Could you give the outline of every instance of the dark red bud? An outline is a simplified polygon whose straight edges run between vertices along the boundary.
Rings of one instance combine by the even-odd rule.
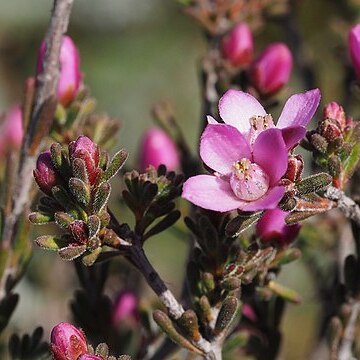
[[[85,222],[80,220],[76,220],[69,225],[68,228],[75,242],[79,244],[86,244],[86,243],[88,239],[88,228]]]
[[[286,173],[284,177],[289,180],[293,182],[297,182],[301,180],[301,176],[303,171],[304,165],[304,161],[302,156],[300,155],[290,155],[288,159],[288,168]]]

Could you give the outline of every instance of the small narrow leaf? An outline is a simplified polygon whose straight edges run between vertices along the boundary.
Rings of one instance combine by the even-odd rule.
[[[77,178],[71,178],[69,181],[69,187],[72,193],[78,202],[86,206],[89,204],[91,196],[89,186],[83,181]]]
[[[82,255],[86,250],[86,245],[81,245],[79,246],[71,246],[63,248],[59,250],[59,254],[62,259],[69,261],[73,260]]]
[[[301,298],[299,294],[294,290],[286,287],[274,281],[270,281],[268,285],[268,288],[272,290],[275,294],[281,297],[286,300],[297,304],[301,302]]]
[[[303,195],[315,192],[322,190],[328,186],[332,183],[332,178],[329,174],[325,173],[320,173],[308,177],[303,179],[303,180],[296,185],[297,192],[301,195]]]
[[[173,225],[181,216],[181,215],[180,211],[176,210],[174,210],[164,218],[161,220],[146,233],[143,237],[144,240],[148,239],[148,238],[157,234],[165,230]]]
[[[93,211],[96,213],[100,213],[102,209],[106,206],[108,200],[111,192],[111,187],[109,183],[108,182],[104,182],[99,185],[99,186],[95,194],[95,197],[93,203]]]
[[[178,332],[174,326],[170,318],[163,312],[159,310],[155,310],[153,314],[153,319],[167,336],[174,342],[184,348],[194,353],[201,355],[203,354],[202,351],[197,348],[188,340],[180,334]]]
[[[54,218],[52,214],[46,214],[39,212],[34,212],[29,215],[29,220],[32,224],[39,225],[47,224],[54,221]]]
[[[96,215],[91,215],[88,219],[87,226],[88,224],[89,234],[89,238],[96,237],[100,229],[101,223],[101,222],[98,216]]]
[[[102,249],[103,248],[99,247],[93,251],[89,254],[84,256],[82,259],[82,263],[86,266],[92,266],[95,262],[102,251]]]
[[[73,217],[68,214],[64,212],[56,212],[54,216],[55,217],[55,221],[58,226],[64,229],[67,229],[70,224],[75,220]]]
[[[232,237],[238,237],[242,232],[246,230],[259,220],[263,213],[264,212],[258,212],[254,213],[250,213],[248,216],[244,214],[245,215],[240,215],[234,218],[228,222],[225,229],[226,233],[227,236]]]
[[[43,235],[34,240],[37,244],[37,245],[44,249],[50,250],[54,250],[55,251],[65,247],[69,244],[68,243],[62,239],[56,236],[48,235]]]
[[[128,157],[128,153],[126,150],[122,149],[118,152],[117,152],[111,160],[106,169],[104,175],[105,180],[108,180],[115,176],[117,173],[121,168],[127,159]]]
[[[239,302],[237,298],[233,296],[228,296],[224,301],[220,309],[216,322],[214,330],[215,335],[219,336],[227,330],[231,324],[236,315],[239,308]]]
[[[74,176],[82,181],[87,184],[89,183],[88,175],[86,167],[85,162],[83,159],[79,158],[75,158],[72,162],[72,171]]]

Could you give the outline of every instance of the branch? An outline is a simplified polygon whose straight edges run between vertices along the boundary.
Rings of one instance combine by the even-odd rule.
[[[355,222],[360,226],[360,207],[352,199],[345,195],[343,191],[336,188],[331,185],[325,192],[324,196],[329,199],[336,202],[337,207],[342,211],[347,218],[349,218]]]
[[[29,195],[33,181],[30,175],[35,167],[37,156],[40,151],[43,137],[47,135],[51,126],[53,116],[56,106],[56,94],[59,75],[59,60],[63,34],[66,32],[72,7],[73,0],[55,0],[50,22],[45,38],[46,46],[46,51],[42,73],[37,75],[35,96],[28,126],[26,128],[21,150],[21,154],[13,197],[11,212],[7,214],[2,237],[2,244],[3,248],[9,248],[11,244],[11,240],[13,236],[15,223],[26,207],[29,202]]]
[[[360,302],[355,302],[352,306],[350,317],[348,321],[347,325],[344,331],[343,339],[341,345],[338,355],[338,360],[351,360],[355,358],[352,353],[352,347],[354,340],[355,336],[356,324],[359,316],[360,308]]]
[[[30,194],[33,181],[31,174],[36,164],[36,160],[41,148],[44,138],[48,135],[52,122],[57,103],[57,87],[59,75],[59,60],[63,34],[66,32],[73,3],[74,0],[55,0],[48,30],[45,37],[46,49],[42,73],[37,75],[35,86],[36,88],[32,108],[29,119],[24,119],[24,137],[21,150],[20,159],[16,174],[12,180],[15,184],[12,193],[8,196],[11,200],[5,210],[5,218],[3,230],[1,237],[1,246],[2,250],[11,249],[12,241],[15,231],[16,224],[23,212],[28,208],[31,198]],[[1,280],[0,287],[0,299],[5,295],[5,285],[8,277],[17,273],[16,266],[12,262],[11,266],[7,263],[7,270]]]

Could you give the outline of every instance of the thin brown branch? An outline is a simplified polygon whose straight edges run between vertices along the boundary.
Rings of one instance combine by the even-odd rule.
[[[36,82],[36,90],[29,124],[26,130],[22,146],[21,154],[13,197],[11,213],[6,214],[6,219],[2,236],[2,245],[6,248],[10,246],[15,224],[18,218],[22,213],[29,202],[29,195],[33,181],[31,174],[35,166],[37,156],[40,150],[43,137],[47,135],[50,128],[56,104],[56,93],[59,75],[59,59],[62,40],[62,36],[66,32],[72,7],[73,0],[55,0],[49,27],[45,38],[46,46],[46,51],[42,73],[37,75]]]
[[[66,32],[73,3],[73,0],[55,0],[48,29],[45,37],[46,49],[42,73],[37,75],[34,100],[28,125],[25,129],[25,133],[22,145],[19,163],[16,174],[13,180],[15,184],[13,191],[11,204],[5,210],[5,220],[2,234],[1,235],[1,245],[2,249],[10,249],[11,247],[17,222],[24,211],[29,207],[31,188],[33,183],[32,172],[35,166],[37,157],[44,139],[48,134],[52,121],[56,106],[56,96],[59,73],[59,60],[63,34]],[[6,271],[7,275],[2,277],[0,285],[1,292],[0,297],[4,296],[4,286],[9,275]],[[13,264],[9,268],[14,268],[14,274],[17,271]]]

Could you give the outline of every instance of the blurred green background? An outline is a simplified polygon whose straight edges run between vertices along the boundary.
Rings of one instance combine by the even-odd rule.
[[[136,166],[137,150],[140,137],[145,128],[152,126],[150,110],[154,103],[163,99],[171,99],[174,105],[176,116],[194,153],[197,153],[198,130],[202,121],[200,113],[199,61],[206,48],[201,29],[193,20],[185,16],[175,1],[163,0],[76,0],[71,20],[69,32],[79,47],[85,82],[98,102],[98,109],[118,118],[122,126],[118,141],[119,146],[127,148],[131,155],[129,164]],[[296,19],[306,43],[304,56],[315,66],[315,84],[321,88],[323,95],[323,104],[331,100],[346,101],[351,114],[356,116],[357,106],[355,101],[349,102],[343,89],[344,75],[343,65],[347,62],[346,35],[351,24],[356,22],[359,12],[356,2],[350,10],[344,10],[343,0],[304,0],[297,2]],[[0,0],[0,110],[5,111],[10,104],[21,101],[23,81],[34,73],[37,49],[45,32],[50,13],[52,0]],[[71,265],[63,262],[54,254],[35,249],[28,276],[17,286],[22,298],[10,325],[10,330],[29,331],[41,324],[48,332],[56,323],[69,319],[70,313],[68,306],[73,290],[77,285],[76,276]],[[281,358],[291,360],[308,359],[313,348],[318,308],[312,281],[308,271],[301,262],[285,267],[280,280],[302,293],[304,301],[302,305],[288,307],[283,327],[285,336]],[[180,238],[173,230],[153,238],[148,246],[149,256],[169,286],[179,292],[183,273],[188,238]],[[270,24],[266,31],[260,31],[256,35],[256,46],[259,51],[268,41],[287,41],[287,35],[279,25]],[[289,86],[280,95],[281,103],[292,93],[305,90],[300,73],[295,69]],[[115,284],[109,291],[117,292]],[[281,105],[273,113],[280,113]],[[115,205],[118,199],[114,196],[112,201]]]

